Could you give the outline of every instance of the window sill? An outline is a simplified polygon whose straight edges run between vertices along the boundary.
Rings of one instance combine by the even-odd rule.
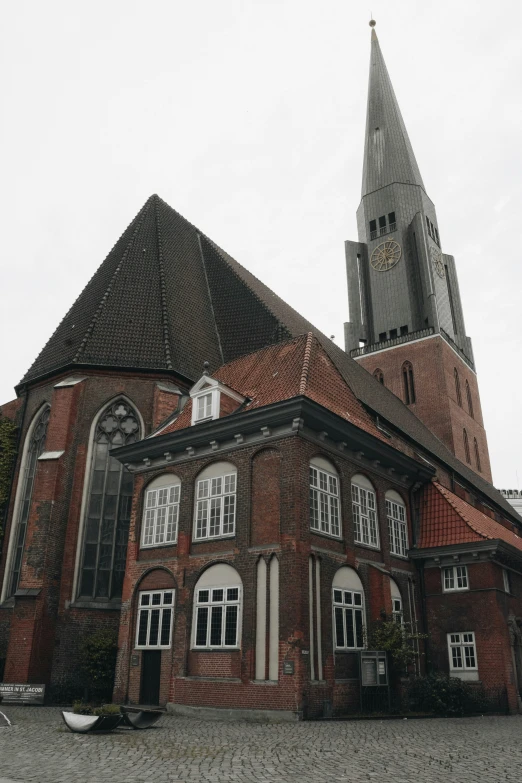
[[[231,534],[226,534],[218,536],[213,537],[197,538],[194,537],[192,540],[192,544],[207,543],[214,541],[217,541],[227,539],[235,538],[236,534],[235,532]]]
[[[310,531],[312,534],[320,536],[327,539],[336,541],[341,542],[343,541],[343,537],[325,532],[326,531],[320,531],[310,527]]]
[[[401,560],[408,561],[409,559],[408,555],[405,555],[394,553],[390,551],[390,557],[396,558]]]
[[[469,592],[470,588],[468,586],[467,588],[443,589],[442,592],[444,594],[460,593]]]
[[[362,651],[366,648],[335,648],[334,650],[334,654],[356,653]]]
[[[469,670],[460,670],[456,671],[450,670],[449,674],[450,677],[459,679],[463,681],[474,682],[479,682],[479,677],[478,670],[467,669]]]
[[[359,547],[370,550],[376,552],[380,552],[381,548],[380,544],[376,546],[359,542],[354,540],[354,546]]]
[[[148,545],[140,544],[140,551],[150,551],[156,549],[160,549],[176,547],[178,542],[177,541],[165,543],[160,543]]]
[[[141,652],[142,651],[153,650],[158,651],[167,650],[171,649],[171,645],[165,646],[153,646],[149,645],[147,646],[136,646],[135,645],[134,650]]]
[[[204,652],[221,653],[238,652],[242,648],[235,646],[237,647],[192,647],[190,652]]]
[[[75,602],[70,602],[67,608],[74,609],[81,609],[109,611],[121,611],[121,601],[116,602],[88,601],[77,599]]]

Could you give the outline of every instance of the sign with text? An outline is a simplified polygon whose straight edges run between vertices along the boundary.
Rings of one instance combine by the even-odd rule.
[[[0,683],[0,701],[7,703],[18,703],[38,705],[44,704],[45,689],[45,685],[41,684]]]

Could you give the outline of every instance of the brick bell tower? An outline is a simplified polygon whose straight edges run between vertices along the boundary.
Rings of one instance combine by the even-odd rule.
[[[435,206],[426,191],[382,54],[372,19],[371,52],[361,202],[357,212],[359,242],[345,242],[348,283],[350,320],[345,326],[345,350],[358,362],[403,401],[460,460],[491,482],[491,471],[471,341],[466,334],[454,257],[443,252]]]

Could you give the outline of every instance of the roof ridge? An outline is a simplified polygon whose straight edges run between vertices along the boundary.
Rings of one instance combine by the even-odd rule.
[[[154,210],[157,234],[158,248],[158,263],[160,279],[160,289],[163,329],[166,364],[169,370],[173,369],[171,354],[171,347],[167,313],[166,297],[165,276],[164,272],[162,238],[158,208],[158,197],[155,193],[152,197],[154,205]]]
[[[77,363],[86,346],[104,306],[107,301],[114,282],[121,270],[127,258],[131,248],[135,240],[137,234],[142,225],[154,196],[150,196],[142,209],[138,222],[123,254],[121,260],[117,266],[101,299],[97,309],[87,328],[84,336],[75,355],[72,360],[72,363]]]
[[[305,395],[308,379],[310,365],[312,345],[313,341],[313,332],[311,331],[307,333],[307,338],[304,352],[302,370],[299,387],[299,395]]]

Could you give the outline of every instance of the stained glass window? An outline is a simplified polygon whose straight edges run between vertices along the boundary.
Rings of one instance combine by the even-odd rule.
[[[50,415],[50,408],[46,407],[40,414],[33,428],[27,448],[25,460],[25,466],[22,478],[23,482],[19,508],[14,535],[14,549],[8,595],[12,595],[17,591],[20,578],[23,552],[26,533],[38,460],[44,449],[48,423]]]
[[[89,494],[86,513],[79,595],[81,599],[116,600],[121,597],[125,567],[133,485],[133,477],[125,467],[110,454],[111,450],[140,440],[140,426],[136,411],[124,400],[119,400],[110,404],[102,414],[97,424],[94,439]]]

